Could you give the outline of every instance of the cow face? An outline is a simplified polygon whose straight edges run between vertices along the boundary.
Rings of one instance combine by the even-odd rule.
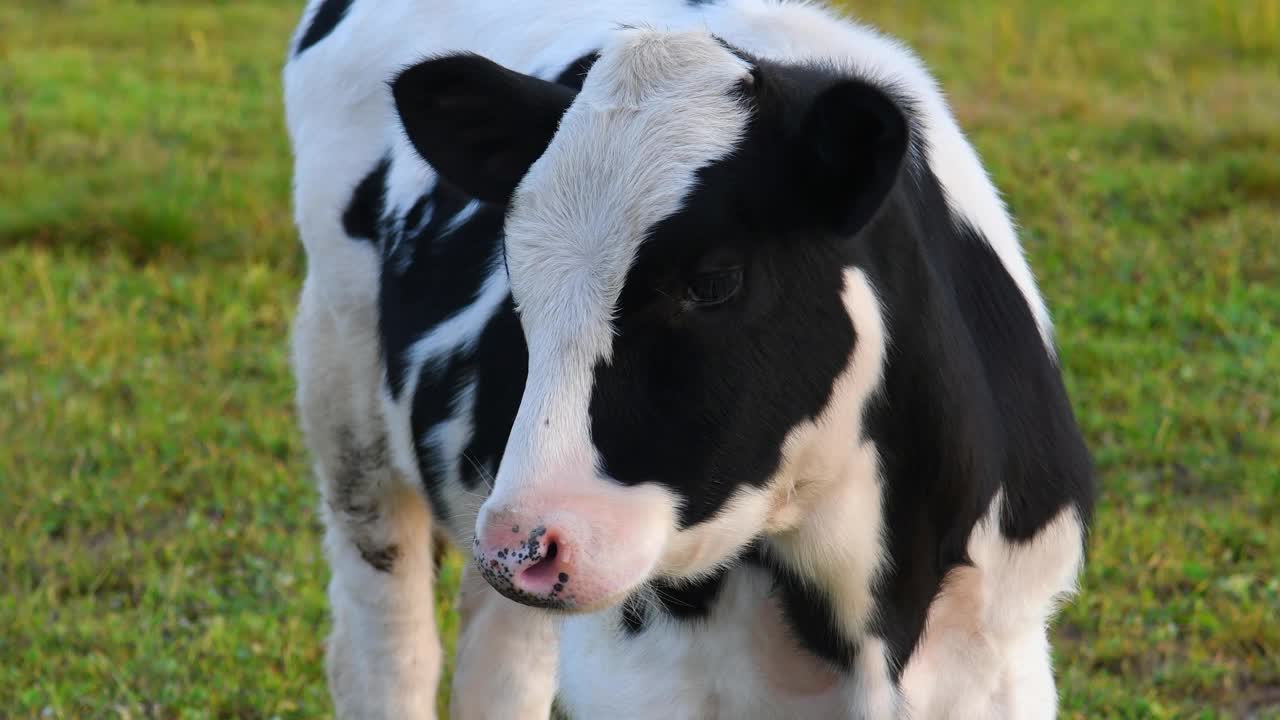
[[[796,482],[781,478],[790,456],[805,451],[795,429],[826,421],[855,355],[857,313],[848,284],[860,230],[873,218],[895,183],[908,142],[908,126],[897,104],[876,87],[819,69],[789,68],[756,62],[705,34],[627,30],[603,51],[579,92],[509,71],[474,55],[426,61],[400,75],[392,89],[410,141],[443,176],[477,198],[509,203],[505,242],[509,277],[530,353],[526,388],[493,489],[478,517],[474,554],[490,584],[511,598],[537,606],[590,610],[617,603],[651,578],[693,578],[731,559],[759,534],[784,528]],[[858,437],[822,441],[852,448]]]

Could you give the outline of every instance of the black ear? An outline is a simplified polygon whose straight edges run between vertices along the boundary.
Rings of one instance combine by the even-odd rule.
[[[418,153],[443,177],[464,192],[483,201],[504,202],[551,140],[561,117],[576,96],[572,89],[509,70],[475,54],[455,54],[425,61],[402,72],[392,83],[392,94],[405,131]]]
[[[800,183],[811,193],[817,213],[828,218],[836,232],[847,235],[855,234],[871,219],[895,184],[908,147],[909,129],[906,119],[898,104],[881,90],[865,82],[848,80],[823,90],[807,110],[796,138],[796,156],[799,161]]]

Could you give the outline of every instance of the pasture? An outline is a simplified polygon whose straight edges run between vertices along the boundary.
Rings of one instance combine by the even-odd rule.
[[[98,718],[323,717],[330,711],[322,673],[326,572],[309,469],[294,416],[287,339],[305,262],[291,219],[289,149],[283,126],[278,75],[301,1],[9,0],[0,9],[0,717]],[[853,13],[912,44],[937,75],[1021,225],[1023,241],[1053,313],[1068,387],[1098,466],[1102,492],[1081,593],[1055,625],[1056,665],[1066,718],[1280,717],[1280,387],[1280,1],[930,0],[851,0]],[[444,570],[437,610],[446,629],[459,565],[454,557]]]

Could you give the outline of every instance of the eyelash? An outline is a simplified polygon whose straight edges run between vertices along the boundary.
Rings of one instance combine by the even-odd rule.
[[[690,304],[700,307],[715,307],[726,303],[731,300],[740,292],[743,279],[742,267],[734,266],[697,273],[689,282],[686,288],[686,299]]]

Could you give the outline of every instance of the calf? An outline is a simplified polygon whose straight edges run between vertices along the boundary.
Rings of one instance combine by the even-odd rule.
[[[341,717],[432,718],[441,659],[432,601],[432,534],[446,536],[473,558],[463,574],[452,706],[455,717],[546,718],[554,700],[570,718],[1049,717],[1057,707],[1046,628],[1057,601],[1074,587],[1092,504],[1091,467],[1056,366],[1048,315],[1002,203],[928,73],[903,46],[815,5],[764,0],[497,3],[454,0],[312,0],[295,37],[285,75],[287,120],[295,154],[295,213],[309,261],[293,339],[300,414],[323,496],[333,621],[328,660],[330,687]]]

